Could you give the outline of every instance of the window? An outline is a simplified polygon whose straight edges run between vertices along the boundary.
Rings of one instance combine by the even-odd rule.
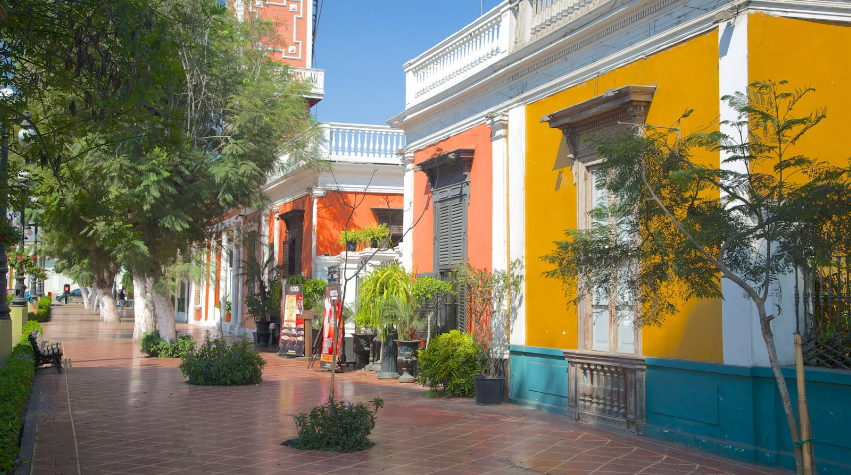
[[[572,168],[577,197],[578,227],[587,229],[594,225],[594,219],[608,219],[610,224],[614,224],[613,217],[593,217],[591,209],[601,205],[612,206],[613,202],[604,190],[597,188],[595,170],[603,160],[582,139],[593,133],[612,133],[631,130],[636,126],[644,124],[647,111],[655,93],[655,86],[624,86],[619,88],[607,90],[604,94],[543,117],[550,127],[560,129],[565,136],[555,160],[554,170],[558,170],[560,180],[563,168]],[[595,288],[579,306],[579,321],[580,349],[600,351],[641,355],[640,331],[634,328],[635,313],[640,310],[635,304],[631,289],[618,282],[617,276],[604,288]],[[622,276],[629,272],[631,263],[627,263],[616,273]],[[618,233],[618,239],[633,239],[627,233]]]
[[[390,238],[387,247],[392,248],[399,244],[404,239],[403,218],[403,209],[399,208],[391,208],[373,207],[372,210],[379,225],[385,225],[388,229],[390,233]]]
[[[287,274],[281,277],[285,278],[291,275],[301,275],[302,269],[301,265],[303,236],[304,214],[304,209],[296,209],[280,215],[279,218],[284,221],[286,228],[286,232],[282,242],[282,247],[281,254],[283,258],[282,270]]]

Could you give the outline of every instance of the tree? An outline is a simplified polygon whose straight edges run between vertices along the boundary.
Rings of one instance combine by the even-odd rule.
[[[94,146],[103,142],[96,133],[78,137],[71,146],[78,158],[57,171],[46,192],[58,200],[72,200],[80,211],[74,216],[84,224],[80,234],[101,245],[113,261],[123,263],[134,275],[136,321],[134,339],[154,329],[154,317],[162,338],[174,340],[174,311],[164,277],[178,260],[198,253],[186,252],[196,243],[215,240],[208,227],[231,209],[263,203],[261,187],[268,175],[296,163],[310,163],[313,128],[305,97],[309,85],[295,77],[286,66],[272,61],[266,54],[269,43],[277,38],[271,23],[258,20],[241,22],[217,1],[176,0],[158,4],[160,17],[170,20],[161,40],[174,48],[151,60],[173,65],[157,82],[139,87],[162,99],[137,119],[124,121],[111,130],[110,146]]]
[[[817,109],[806,115],[796,115],[795,109],[812,88],[789,89],[786,82],[761,81],[752,83],[747,91],[721,98],[739,114],[737,120],[720,122],[731,134],[718,131],[674,138],[672,130],[646,127],[646,136],[627,134],[594,137],[591,144],[605,160],[597,174],[597,186],[608,194],[607,204],[594,209],[592,229],[566,231],[567,240],[556,242],[556,250],[542,258],[555,267],[544,275],[561,280],[574,305],[600,287],[614,284],[628,290],[641,310],[636,325],[659,325],[678,312],[685,300],[700,298],[723,298],[721,279],[727,279],[743,290],[758,312],[760,326],[793,441],[801,440],[786,383],[781,372],[771,323],[780,313],[768,307],[772,291],[782,291],[777,280],[798,266],[819,265],[848,252],[845,241],[851,216],[851,167],[840,167],[804,156],[795,147],[802,136],[826,117],[826,109]],[[696,156],[699,149],[722,153],[721,168],[703,162]],[[795,453],[799,473],[803,473],[801,446],[796,446]]]

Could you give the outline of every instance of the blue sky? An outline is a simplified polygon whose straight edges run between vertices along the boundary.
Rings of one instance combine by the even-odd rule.
[[[325,69],[325,97],[313,110],[320,121],[371,124],[385,124],[386,120],[403,111],[405,92],[404,64],[479,17],[481,0],[324,0],[315,47],[315,67]],[[501,0],[485,0],[484,12],[499,4]]]

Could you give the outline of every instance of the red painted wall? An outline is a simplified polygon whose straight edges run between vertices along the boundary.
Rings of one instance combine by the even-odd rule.
[[[317,231],[317,255],[337,255],[344,251],[344,246],[338,243],[339,236],[348,221],[348,229],[359,229],[368,225],[377,223],[377,219],[371,208],[388,208],[402,209],[404,200],[401,194],[334,192],[328,191],[326,196],[318,200],[317,218],[318,222]]]
[[[291,46],[296,46],[296,54],[286,53],[287,58],[282,61],[294,67],[307,67],[307,51],[308,29],[312,20],[307,15],[307,8],[309,0],[295,2],[287,2],[287,6],[266,4],[263,8],[258,9],[260,18],[272,21],[283,44],[271,44],[272,48],[287,50]],[[282,60],[282,52],[276,51],[269,54],[273,59]],[[289,11],[290,5],[297,5],[298,11],[294,12]],[[303,12],[301,7],[305,7]]]
[[[418,164],[437,154],[447,153],[460,148],[474,148],[475,152],[470,175],[470,198],[468,210],[467,249],[468,260],[475,267],[491,269],[492,245],[492,166],[491,130],[485,123],[428,147],[415,152],[414,161]],[[431,196],[431,187],[424,172],[416,172],[414,178],[413,210],[415,226],[413,232],[413,260],[415,271],[424,273],[433,272],[434,219],[432,203],[428,200]]]

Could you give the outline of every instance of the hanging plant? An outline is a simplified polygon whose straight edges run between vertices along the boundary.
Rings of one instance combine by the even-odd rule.
[[[33,276],[37,280],[47,280],[47,274],[46,270],[37,264],[37,256],[30,256],[22,254],[14,255],[9,257],[9,265],[15,272]]]

